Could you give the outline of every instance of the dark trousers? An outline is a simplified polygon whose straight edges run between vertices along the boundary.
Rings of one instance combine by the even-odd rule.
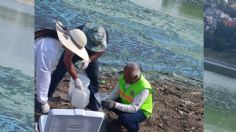
[[[90,62],[86,70],[85,71],[87,75],[90,80],[89,91],[90,89],[90,101],[88,107],[89,109],[94,110],[98,110],[99,106],[99,104],[96,99],[95,100],[94,94],[98,92],[99,86],[99,80],[98,82],[99,74],[99,64],[98,60],[96,60],[91,62]],[[58,64],[55,70],[52,75],[51,80],[48,96],[48,97],[52,97],[52,96],[55,91],[57,86],[64,76],[66,74],[67,70],[65,66],[63,61],[64,55],[65,54],[63,54],[60,59]],[[72,59],[72,62],[75,63],[79,60],[81,60],[81,58],[75,55],[74,55]]]
[[[113,113],[114,111],[118,116],[118,120],[120,124],[126,127],[128,127],[126,128],[130,131],[128,132],[138,132],[139,128],[139,123],[144,122],[142,121],[146,120],[146,116],[144,115],[143,111],[139,109],[139,110],[134,113],[129,113],[120,111],[116,109],[112,109]]]

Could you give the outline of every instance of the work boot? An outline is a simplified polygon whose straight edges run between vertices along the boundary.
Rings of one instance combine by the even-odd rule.
[[[43,114],[44,112],[44,114],[49,112],[50,108],[49,104],[47,103],[43,104],[41,104],[41,109]]]

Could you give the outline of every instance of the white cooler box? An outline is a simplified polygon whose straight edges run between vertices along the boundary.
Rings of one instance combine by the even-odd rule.
[[[42,115],[39,120],[39,126],[40,132],[99,132],[101,125],[105,116],[106,115],[102,112],[98,112],[80,109],[51,109],[48,115]]]

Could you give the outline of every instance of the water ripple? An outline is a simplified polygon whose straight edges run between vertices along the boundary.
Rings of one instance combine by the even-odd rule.
[[[80,0],[72,0],[64,1],[56,0],[53,2],[46,0],[42,1],[36,0],[36,28],[45,27],[54,27],[53,19],[60,19],[68,26],[72,28],[89,21],[93,23],[105,26],[108,30],[110,38],[109,46],[105,56],[101,58],[102,63],[116,66],[121,65],[129,61],[136,61],[140,63],[145,70],[154,71],[168,72],[190,77],[202,78],[203,74],[203,43],[202,30],[203,24],[202,22],[179,18],[175,18],[167,14],[139,6],[127,0],[121,1],[113,0],[105,1],[88,0],[90,1]]]

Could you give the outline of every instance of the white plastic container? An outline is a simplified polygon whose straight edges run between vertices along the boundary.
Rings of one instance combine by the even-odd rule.
[[[90,80],[88,78],[85,74],[79,74],[78,76],[82,83],[83,84],[83,88],[80,90],[74,87],[74,80],[72,78],[70,79],[69,90],[68,94],[70,98],[71,102],[72,105],[77,108],[81,109],[85,108],[88,104],[89,102],[90,92],[88,88],[89,84],[90,84]]]
[[[86,110],[80,109],[51,109],[48,115],[42,115],[39,120],[39,126],[40,132],[99,132],[100,129],[105,116],[105,113]]]

